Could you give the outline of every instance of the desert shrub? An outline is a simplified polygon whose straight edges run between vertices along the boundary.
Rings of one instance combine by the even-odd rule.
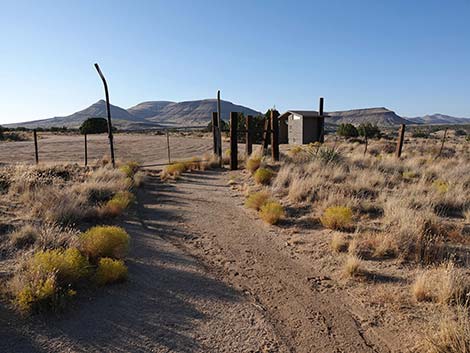
[[[347,123],[346,124],[342,123],[343,124],[340,124],[336,131],[337,135],[345,137],[358,137],[359,135],[359,133],[355,126],[351,124]]]
[[[409,171],[409,170],[407,171],[403,171],[402,175],[403,179],[407,181],[411,181],[419,177],[419,175],[418,173],[414,171]]]
[[[246,167],[252,174],[256,172],[259,167],[260,169],[261,163],[261,157],[253,156],[252,156],[247,160],[246,165]]]
[[[359,125],[357,129],[360,136],[371,138],[380,138],[381,136],[381,132],[377,125],[374,125],[370,123],[363,123]]]
[[[347,276],[352,277],[356,276],[362,272],[363,272],[362,264],[362,260],[358,257],[354,255],[349,255],[346,259],[346,260],[343,266],[343,273]]]
[[[430,135],[429,131],[421,130],[415,130],[413,131],[412,132],[412,137],[417,138],[429,138],[430,136]]]
[[[83,134],[98,134],[108,132],[108,127],[107,120],[103,118],[97,117],[96,118],[92,117],[94,118],[89,118],[84,121],[79,128],[80,133]]]
[[[15,292],[15,303],[21,311],[46,311],[59,309],[63,306],[63,302],[66,296],[71,296],[76,293],[70,289],[64,292],[60,290],[57,284],[55,275],[54,273],[50,273],[45,276],[37,273],[31,278],[30,278],[19,286],[17,292]]]
[[[342,157],[340,153],[334,149],[332,148],[320,148],[318,151],[318,157],[322,163],[327,164],[333,164],[338,163],[342,161]]]
[[[95,226],[80,235],[79,240],[79,245],[82,252],[94,260],[95,260],[101,257],[108,257],[117,259],[121,259],[127,254],[130,240],[126,231],[122,228],[115,226]]]
[[[75,248],[71,248],[64,250],[59,249],[53,250],[39,251],[33,255],[28,267],[28,271],[42,273],[44,274],[55,273],[57,277],[57,281],[60,285],[74,283],[87,276],[90,270],[90,265],[85,257],[81,254],[79,250]]]
[[[171,178],[174,179],[178,178],[181,174],[187,170],[187,166],[183,163],[179,162],[166,166],[161,173],[161,179],[164,180]]]
[[[98,267],[94,276],[94,281],[99,285],[103,285],[118,282],[127,279],[128,272],[127,268],[122,260],[117,260],[109,258],[101,258],[98,263]]]
[[[108,216],[113,217],[120,215],[134,200],[134,196],[131,192],[127,191],[123,191],[115,194],[112,199],[107,202],[101,211],[104,217]]]
[[[431,353],[470,353],[470,319],[468,313],[468,308],[465,306],[459,306],[455,309],[455,313],[450,311],[441,317],[438,328],[433,328],[427,332],[422,349],[426,352]]]
[[[33,226],[28,224],[18,229],[14,232],[10,234],[10,241],[14,247],[21,249],[33,245],[38,237],[39,232],[37,228]]]
[[[264,204],[260,209],[259,214],[261,219],[270,224],[274,224],[278,223],[280,219],[284,217],[284,210],[282,206],[279,202],[275,201],[269,201]]]
[[[320,219],[321,223],[327,228],[339,230],[350,230],[353,226],[352,216],[353,216],[352,210],[348,207],[340,206],[333,206],[327,208],[324,212]]]
[[[265,185],[269,184],[274,174],[272,170],[265,168],[258,168],[254,174],[253,176],[256,183],[260,184]]]
[[[433,182],[433,187],[440,193],[445,193],[449,191],[449,184],[445,181],[441,179],[438,179]]]
[[[271,197],[269,192],[265,191],[261,191],[252,194],[248,196],[247,200],[245,202],[245,206],[252,209],[259,210],[270,198]]]
[[[125,177],[133,178],[135,174],[138,170],[140,166],[139,163],[138,163],[134,161],[130,161],[119,167],[119,170],[125,174],[127,176]]]

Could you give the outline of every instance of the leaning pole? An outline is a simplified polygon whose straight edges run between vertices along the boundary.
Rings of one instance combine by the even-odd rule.
[[[111,159],[113,168],[115,168],[115,162],[114,149],[113,140],[112,125],[111,116],[110,105],[108,88],[106,80],[103,74],[100,69],[99,65],[96,62],[94,65],[103,83],[105,92],[106,102],[107,115],[108,135],[110,147]]]

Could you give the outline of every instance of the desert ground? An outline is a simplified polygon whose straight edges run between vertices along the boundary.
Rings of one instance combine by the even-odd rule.
[[[334,154],[317,146],[298,148],[283,146],[281,162],[272,162],[269,157],[259,158],[259,169],[269,169],[273,174],[266,183],[259,183],[248,162],[237,171],[215,168],[188,168],[175,178],[162,178],[160,173],[167,159],[166,136],[119,134],[115,138],[117,158],[123,161],[133,160],[150,167],[140,169],[146,180],[132,190],[136,198],[126,211],[110,220],[101,218],[100,222],[125,228],[131,239],[126,262],[129,274],[127,281],[99,288],[80,288],[72,303],[58,313],[19,313],[7,293],[2,297],[0,308],[0,350],[20,352],[403,352],[468,352],[468,308],[459,300],[468,287],[469,165],[468,141],[455,137],[449,141],[442,157],[436,159],[440,138],[425,140],[406,139],[402,160],[393,157],[393,141],[371,141],[366,154],[361,143],[327,139],[325,146],[339,152]],[[14,163],[28,163],[32,169],[48,170],[50,164],[83,164],[83,137],[56,135],[39,139],[41,167],[33,166],[33,141],[1,143],[0,162],[10,169]],[[0,279],[5,285],[14,277],[22,258],[30,257],[35,248],[13,250],[8,247],[13,233],[27,222],[37,222],[42,213],[30,213],[27,204],[10,191],[1,195]],[[212,145],[210,136],[174,136],[170,137],[172,160],[184,160],[210,153]],[[262,222],[261,213],[247,206],[247,198],[262,193],[282,206],[283,213],[279,220]],[[343,225],[327,225],[324,211],[335,204],[350,209],[354,215]],[[91,165],[100,165],[107,152],[106,135],[90,138],[89,153]],[[84,171],[76,165],[79,176],[73,182],[101,181],[94,173],[113,173],[109,171]],[[86,219],[77,223],[81,232],[99,221]],[[425,281],[424,275],[448,291],[440,291]],[[402,239],[414,239],[423,246],[419,249]]]

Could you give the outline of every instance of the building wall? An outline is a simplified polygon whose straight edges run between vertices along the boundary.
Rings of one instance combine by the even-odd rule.
[[[303,132],[302,134],[303,126],[303,118],[299,116],[292,114],[290,114],[288,118],[288,140],[289,144],[303,144]]]

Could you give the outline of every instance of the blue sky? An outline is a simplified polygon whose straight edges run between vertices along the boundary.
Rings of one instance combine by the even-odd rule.
[[[317,109],[318,96],[325,96],[326,110],[336,110],[384,106],[403,116],[414,116],[437,112],[470,118],[470,1],[399,0],[249,1],[188,1],[87,1],[43,1],[0,0],[0,123],[31,120],[69,114],[86,107],[103,97],[102,86],[93,67],[94,61],[99,63],[109,82],[111,103],[126,108],[145,100],[164,100],[181,101],[214,97],[218,88],[222,91],[222,98],[263,111],[275,105],[279,110],[294,109]]]

